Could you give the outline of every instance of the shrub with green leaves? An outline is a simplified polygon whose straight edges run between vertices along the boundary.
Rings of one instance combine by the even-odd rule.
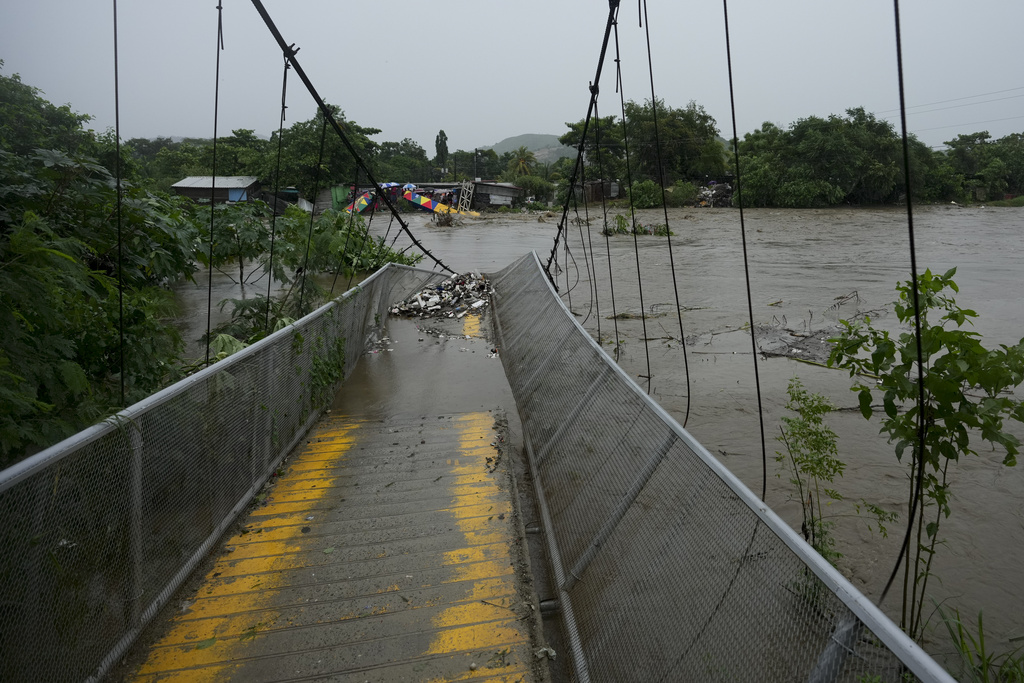
[[[642,180],[640,181],[634,181],[629,189],[629,198],[634,208],[639,209],[654,208],[662,205],[661,189],[659,185],[651,180]]]
[[[672,208],[676,208],[694,205],[699,194],[699,190],[697,186],[690,182],[678,180],[671,187],[666,188],[665,199],[666,206]]]
[[[219,335],[229,335],[248,344],[254,343],[276,330],[304,316],[325,302],[329,293],[319,286],[311,275],[332,272],[348,281],[360,273],[370,272],[390,263],[414,265],[422,259],[422,255],[398,252],[387,245],[383,237],[368,235],[365,219],[360,215],[347,214],[328,210],[311,221],[309,212],[291,206],[277,219],[273,265],[269,261],[269,251],[260,253],[258,269],[266,271],[272,268],[275,280],[284,286],[281,293],[268,299],[263,293],[253,297],[220,301],[221,310],[231,306],[231,320],[213,330],[213,340]],[[226,210],[221,209],[223,222],[243,225],[250,220],[254,210],[244,205],[237,205]],[[265,227],[266,241],[269,246],[269,227]],[[229,239],[240,231],[228,232]],[[232,253],[227,260],[236,258]]]
[[[921,636],[924,624],[922,612],[942,520],[951,515],[951,464],[968,455],[978,455],[975,444],[980,440],[1002,450],[1002,464],[1014,466],[1021,442],[1003,427],[1007,419],[1024,422],[1024,403],[1008,393],[1024,381],[1024,341],[991,349],[982,345],[980,333],[963,328],[978,316],[973,310],[959,308],[952,294],[958,292],[954,268],[939,276],[926,269],[916,282],[920,313],[922,386],[918,379],[918,351],[913,327],[894,336],[871,325],[871,321],[845,321],[828,361],[829,365],[846,369],[857,379],[852,389],[858,393],[861,412],[868,419],[875,415],[874,401],[879,393],[882,401],[881,430],[895,446],[896,458],[908,468],[908,509],[915,509],[910,546],[904,571],[901,625],[912,638]],[[899,323],[910,327],[914,321],[914,284],[908,280],[897,285],[898,298],[894,305]]]
[[[785,464],[790,474],[790,482],[796,487],[802,514],[801,532],[803,536],[819,554],[833,564],[843,555],[835,549],[835,541],[831,532],[835,525],[834,521],[826,518],[825,509],[844,498],[833,486],[835,478],[842,476],[845,466],[838,456],[837,435],[824,421],[824,417],[835,408],[824,396],[806,391],[800,379],[793,377],[787,388],[789,399],[785,407],[796,415],[782,417],[781,435],[777,439],[786,446],[786,453],[777,452],[776,462]]]
[[[109,415],[119,407],[140,400],[180,376],[181,338],[170,320],[175,311],[167,283],[192,276],[196,231],[180,201],[128,186],[122,193],[121,247],[119,251],[116,215],[116,183],[107,169],[91,157],[72,155],[59,150],[38,149],[25,155],[0,150],[0,331],[0,466],[12,464],[32,452],[47,447]]]

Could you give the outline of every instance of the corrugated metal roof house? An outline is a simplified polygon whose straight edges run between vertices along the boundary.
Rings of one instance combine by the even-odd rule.
[[[250,201],[259,197],[259,181],[257,177],[251,176],[189,176],[171,185],[172,190],[177,194],[188,197],[194,201],[210,201],[212,195],[214,203]]]
[[[511,206],[515,199],[520,199],[525,195],[524,190],[510,183],[494,183],[476,182],[472,203],[472,209],[485,209],[496,206]]]

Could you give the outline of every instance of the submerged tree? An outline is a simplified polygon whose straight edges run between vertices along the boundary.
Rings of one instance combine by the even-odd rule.
[[[213,331],[215,337],[228,335],[245,344],[255,343],[267,335],[313,311],[327,300],[332,291],[324,287],[317,276],[333,274],[332,283],[342,282],[333,293],[338,295],[355,276],[373,271],[389,263],[413,265],[422,260],[422,255],[398,252],[390,248],[383,238],[370,235],[364,217],[329,210],[311,220],[309,212],[290,206],[283,217],[279,218],[273,263],[263,253],[259,267],[265,272],[269,272],[281,287],[280,292],[268,299],[263,293],[251,298],[227,299],[220,302],[220,308],[231,307],[231,320]],[[227,349],[236,350],[243,346],[228,343]],[[223,346],[226,341],[221,337],[218,342]]]

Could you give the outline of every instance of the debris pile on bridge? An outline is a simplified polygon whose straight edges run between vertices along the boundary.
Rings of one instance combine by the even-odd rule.
[[[489,303],[491,284],[478,273],[466,273],[455,275],[439,284],[430,285],[406,300],[393,303],[390,309],[392,315],[421,319],[436,318],[461,318],[470,313],[480,313]]]

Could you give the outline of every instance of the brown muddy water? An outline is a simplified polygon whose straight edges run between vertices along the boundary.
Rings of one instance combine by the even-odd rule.
[[[603,237],[592,211],[591,228],[573,226],[569,233],[570,257],[559,249],[559,287],[584,326],[613,350],[617,323],[621,364],[642,386],[650,373],[650,393],[682,423],[689,407],[688,430],[758,494],[762,484],[762,450],[748,316],[739,211],[678,209],[669,212],[672,249],[688,358],[684,362],[666,237],[638,237],[640,276],[632,236]],[[870,311],[875,324],[898,329],[891,305],[897,282],[909,279],[910,265],[906,211],[901,209],[767,210],[744,211],[753,308],[760,351],[787,353],[783,340],[801,341],[806,356],[815,342],[789,333],[831,332],[838,319]],[[907,477],[875,421],[861,417],[849,374],[774,355],[762,355],[759,365],[769,475],[767,502],[798,527],[800,513],[786,474],[774,460],[788,381],[798,376],[809,390],[827,395],[840,409],[828,418],[848,468],[836,487],[848,500],[832,505],[841,569],[861,591],[877,600],[896,558],[905,520],[891,525],[887,539],[868,529],[868,519],[858,516],[852,503],[862,499],[905,514]],[[943,546],[938,550],[929,587],[931,597],[973,618],[983,609],[986,633],[1001,649],[1024,645],[1024,468],[1001,466],[1002,453],[980,446],[979,455],[959,464],[951,478],[952,515],[942,523]],[[914,217],[919,268],[942,272],[956,266],[959,304],[980,314],[975,326],[987,346],[1017,343],[1024,334],[1024,209],[920,207]],[[422,243],[455,270],[495,272],[533,248],[547,261],[559,218],[526,214],[464,221],[462,225],[443,229],[416,215],[409,225]],[[937,652],[947,649],[948,636],[936,615],[928,648]],[[882,608],[898,618],[900,584],[896,584]],[[662,209],[637,212],[642,224],[665,223]],[[593,246],[596,298],[584,256]],[[641,284],[648,318],[646,336],[639,318]],[[609,260],[615,292],[615,321],[609,284]],[[1009,430],[1024,440],[1024,425],[1014,424]]]
[[[826,351],[812,335],[827,336],[839,319],[870,311],[873,322],[896,331],[892,307],[897,281],[909,279],[910,265],[906,212],[898,209],[771,210],[744,211],[768,464],[767,503],[797,527],[801,516],[786,473],[774,459],[789,379],[799,377],[808,389],[828,396],[840,409],[828,418],[847,468],[836,486],[847,500],[833,505],[840,568],[862,592],[877,600],[895,560],[906,520],[891,525],[887,539],[868,529],[868,519],[857,515],[853,503],[862,499],[905,514],[907,476],[874,421],[861,417],[849,374],[793,360]],[[682,318],[681,336],[666,237],[641,236],[635,252],[632,236],[603,237],[594,211],[590,227],[573,226],[568,234],[569,256],[559,248],[559,288],[579,321],[612,352],[618,334],[620,364],[645,388],[650,374],[650,392],[681,424],[689,410],[686,428],[758,495],[762,485],[762,450],[744,274],[739,211],[678,209],[669,212],[672,250]],[[959,463],[951,477],[952,515],[942,523],[943,546],[937,552],[929,588],[932,599],[958,609],[973,620],[982,609],[989,644],[1005,650],[1024,644],[1024,464],[1009,469],[1001,465],[1003,454],[981,444],[978,455]],[[1024,334],[1024,209],[939,206],[914,210],[918,266],[941,272],[957,266],[958,304],[979,313],[974,329],[984,335],[985,346],[1016,343]],[[548,260],[559,218],[535,213],[466,220],[452,228],[433,225],[426,214],[406,215],[417,239],[455,271],[496,272],[532,249]],[[946,630],[935,615],[927,647],[934,652],[948,651]],[[882,608],[898,619],[900,597],[897,583]],[[664,223],[661,209],[637,212],[642,224]],[[377,220],[371,231],[384,235],[389,222]],[[1024,425],[1012,424],[1009,430],[1024,440]],[[214,301],[232,287],[222,281]],[[202,287],[202,320],[205,329],[205,291]],[[408,238],[399,235],[397,247],[407,246]],[[639,316],[646,309],[646,334]],[[615,295],[613,315],[609,270]],[[788,346],[799,341],[800,354]]]

